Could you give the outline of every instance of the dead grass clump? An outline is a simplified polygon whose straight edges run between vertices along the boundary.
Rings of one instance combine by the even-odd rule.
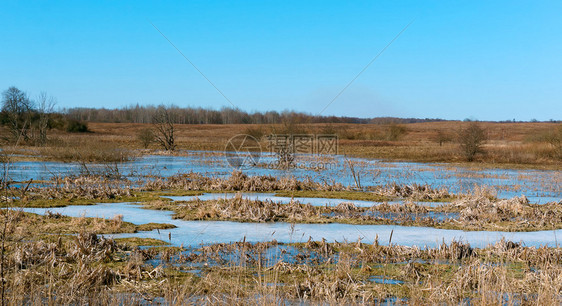
[[[302,181],[300,181],[293,177],[278,178],[271,176],[249,176],[240,171],[233,171],[231,175],[227,178],[215,177],[206,177],[196,173],[180,174],[166,178],[161,178],[149,181],[143,186],[143,190],[168,190],[173,189],[178,190],[206,190],[229,191],[250,191],[254,192],[284,190],[321,190],[328,191],[344,189],[343,185],[337,184],[317,183],[310,179]]]
[[[409,201],[405,201],[407,202],[401,203],[389,204],[385,202],[379,205],[374,205],[368,210],[375,211],[383,213],[387,213],[410,214],[425,214],[428,212],[428,208],[422,205],[418,205]]]
[[[113,199],[121,197],[132,197],[131,187],[125,185],[127,182],[113,180],[98,176],[81,176],[77,177],[66,177],[61,179],[56,178],[52,185],[45,187],[36,187],[30,188],[28,199],[64,199],[70,201],[74,199]]]
[[[270,201],[249,200],[242,198],[240,193],[236,197],[229,199],[222,199],[210,201],[201,201],[199,200],[188,202],[184,206],[177,208],[172,208],[176,213],[175,217],[187,220],[226,220],[242,222],[278,222],[282,221],[291,222],[306,222],[312,219],[318,219],[322,216],[320,210],[308,204],[301,204],[295,201],[288,204],[282,204]]]
[[[562,204],[554,202],[542,205],[530,204],[525,196],[517,197],[501,200],[492,200],[486,197],[477,196],[475,197],[468,197],[455,201],[451,205],[460,209],[459,216],[459,220],[470,226],[476,227],[480,226],[487,228],[497,226],[501,226],[508,230],[556,229],[562,227]]]
[[[400,185],[393,183],[384,187],[375,187],[375,190],[382,195],[405,198],[410,198],[420,200],[440,200],[450,198],[452,198],[452,196],[445,187],[439,188],[435,188],[429,185],[421,185],[417,184],[407,185]]]

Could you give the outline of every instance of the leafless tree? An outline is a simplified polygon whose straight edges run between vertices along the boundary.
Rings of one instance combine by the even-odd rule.
[[[320,116],[290,111],[247,112],[240,109],[225,107],[219,110],[210,109],[206,109],[199,107],[180,107],[171,105],[167,107],[168,111],[173,118],[175,124],[285,124],[292,121],[295,126],[300,126],[310,123],[358,123],[365,124],[370,123],[384,125],[442,121],[441,119],[394,118],[390,117],[374,118],[339,117],[333,116]],[[120,108],[109,109],[103,108],[98,109],[79,107],[66,109],[63,111],[68,117],[79,121],[98,122],[141,123],[150,123],[159,107],[152,105],[140,106],[139,104]]]
[[[155,140],[167,151],[171,151],[175,150],[176,146],[174,136],[174,122],[171,117],[169,110],[165,106],[160,106],[157,111],[153,118],[153,122],[155,134]]]
[[[2,111],[6,116],[8,122],[8,126],[12,135],[12,140],[16,141],[20,138],[26,142],[29,138],[28,132],[31,122],[31,114],[33,110],[33,103],[28,97],[26,93],[15,87],[11,87],[3,92]]]
[[[41,92],[38,96],[36,101],[38,116],[39,116],[36,127],[37,129],[36,142],[40,145],[44,145],[47,140],[47,132],[49,124],[49,116],[54,110],[56,104],[56,100],[52,97],[48,96],[46,92]]]
[[[466,159],[470,162],[474,160],[476,154],[482,152],[482,145],[486,138],[485,130],[476,122],[472,122],[465,128],[459,131],[459,141],[462,152]]]

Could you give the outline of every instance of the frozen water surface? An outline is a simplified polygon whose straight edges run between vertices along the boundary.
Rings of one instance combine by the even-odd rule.
[[[201,244],[222,243],[240,241],[244,239],[250,242],[261,242],[275,239],[280,242],[306,242],[310,237],[314,240],[320,240],[324,237],[328,242],[339,241],[356,241],[361,238],[364,243],[372,243],[378,234],[380,244],[388,244],[392,231],[392,244],[423,247],[428,246],[436,246],[443,242],[449,243],[454,240],[459,240],[467,242],[476,247],[484,247],[489,244],[497,242],[503,238],[517,242],[522,242],[527,246],[556,245],[558,237],[562,237],[562,230],[529,232],[502,232],[447,230],[424,227],[415,227],[380,225],[320,224],[257,223],[245,223],[218,221],[187,221],[172,219],[173,212],[167,211],[142,209],[140,205],[125,203],[107,203],[87,206],[72,206],[56,208],[23,208],[23,210],[44,215],[45,211],[58,212],[65,215],[77,217],[82,216],[111,218],[116,215],[123,215],[123,220],[137,224],[153,222],[174,224],[178,228],[167,230],[142,232],[130,234],[106,235],[116,237],[143,237],[167,240],[170,232],[172,238],[170,242],[174,245],[194,246]]]
[[[505,169],[474,170],[446,165],[403,162],[387,162],[357,158],[349,158],[350,161],[356,164],[355,168],[361,177],[362,186],[397,184],[427,184],[437,188],[445,187],[454,192],[470,191],[476,186],[490,186],[498,189],[498,196],[506,198],[524,194],[534,202],[543,204],[550,201],[559,201],[561,197],[562,173],[558,171]],[[184,156],[165,156],[159,155],[145,156],[130,162],[119,164],[120,173],[134,179],[149,175],[170,176],[175,174],[192,172],[216,176],[228,176],[232,171],[225,158],[223,152],[199,151],[187,151]],[[297,165],[307,166],[286,170],[272,169],[266,165],[274,159],[269,154],[263,154],[259,166],[244,171],[250,175],[271,175],[277,177],[291,176],[301,179],[309,178],[319,182],[337,182],[347,185],[354,185],[351,173],[341,156],[321,158],[328,164],[323,169],[315,170],[318,161],[308,155],[297,160]],[[12,180],[19,181],[32,179],[37,180],[48,180],[55,175],[64,176],[79,173],[81,167],[77,164],[56,162],[25,161],[13,163],[10,173]],[[89,170],[104,169],[104,165],[92,165]]]

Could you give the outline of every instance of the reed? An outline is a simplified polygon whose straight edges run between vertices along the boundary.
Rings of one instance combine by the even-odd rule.
[[[55,234],[57,230],[44,226],[39,232],[52,233],[45,236],[30,233],[20,236],[11,234],[7,246],[6,300],[11,304],[32,303],[112,304],[165,303],[262,304],[284,303],[337,304],[407,303],[412,304],[442,303],[499,304],[559,304],[562,296],[562,248],[526,247],[514,242],[504,240],[484,248],[473,248],[468,244],[457,241],[432,248],[407,247],[394,244],[382,245],[377,238],[374,243],[310,241],[293,244],[282,244],[275,241],[252,243],[245,241],[206,245],[190,248],[166,247],[140,248],[101,237],[89,231],[95,227],[76,228],[74,236]],[[16,228],[42,217],[55,222],[62,217],[55,214],[45,217],[14,211],[8,211]],[[104,221],[122,226],[122,220],[118,217]]]

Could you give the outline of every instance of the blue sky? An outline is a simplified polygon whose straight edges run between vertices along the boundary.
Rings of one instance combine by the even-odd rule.
[[[237,107],[247,111],[294,110],[317,114],[413,19],[412,25],[322,114],[364,117],[386,116],[492,120],[562,119],[562,1],[350,1],[177,1],[4,1],[0,2],[0,89],[16,86],[34,96],[43,90],[57,98],[59,107],[117,107],[136,104],[174,104],[180,106],[198,106],[218,109],[230,105],[149,23],[154,23]]]

